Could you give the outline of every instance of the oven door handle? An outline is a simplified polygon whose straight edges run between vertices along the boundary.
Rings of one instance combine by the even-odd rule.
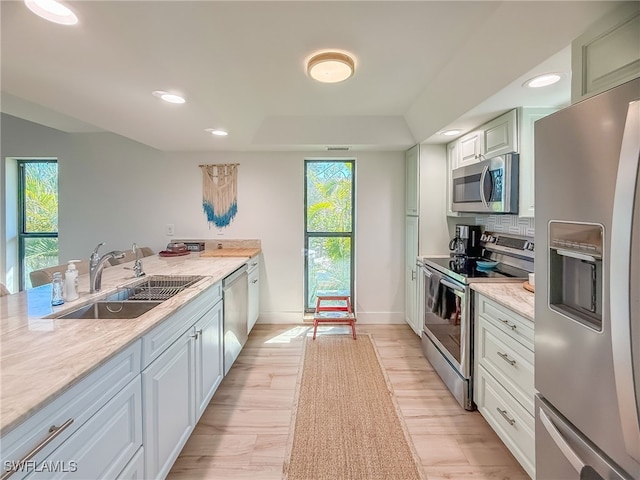
[[[441,278],[440,283],[443,285],[457,291],[465,293],[465,289],[455,284]]]

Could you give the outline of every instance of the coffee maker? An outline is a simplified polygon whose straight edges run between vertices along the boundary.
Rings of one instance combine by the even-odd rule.
[[[467,225],[457,224],[455,231],[455,237],[450,242],[449,247],[454,257],[476,258],[481,256],[482,252],[482,248],[480,244],[480,238],[482,234],[481,227],[476,225]]]

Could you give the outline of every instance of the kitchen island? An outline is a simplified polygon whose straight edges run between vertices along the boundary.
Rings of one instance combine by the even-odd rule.
[[[129,263],[106,268],[103,273],[101,293],[90,294],[88,274],[79,277],[79,299],[56,307],[50,305],[50,284],[12,295],[0,298],[0,380],[2,388],[0,394],[0,433],[4,435],[37,410],[48,403],[147,333],[201,293],[247,262],[247,257],[202,258],[199,252],[184,256],[168,258],[153,256],[142,259],[146,275],[200,275],[203,279],[137,318],[101,320],[46,318],[74,309],[98,299],[126,285],[141,280],[134,277]]]

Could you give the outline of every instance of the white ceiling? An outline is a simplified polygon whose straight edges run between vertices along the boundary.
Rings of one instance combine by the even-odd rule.
[[[616,6],[618,2],[486,1],[255,1],[85,1],[66,1],[81,20],[73,27],[52,24],[32,14],[20,1],[1,1],[1,111],[68,132],[110,131],[164,151],[261,150],[319,150],[340,144],[363,150],[403,150],[418,142],[441,143],[452,140],[437,133],[448,126],[470,129],[514,106],[559,106],[569,102],[570,43],[593,22]],[[335,48],[351,52],[356,57],[356,74],[340,84],[318,84],[305,75],[305,60],[318,49]],[[547,93],[525,90],[519,85],[533,73],[553,70],[567,72],[566,79]],[[155,89],[180,92],[188,99],[185,105],[168,105],[150,94]],[[225,138],[212,137],[204,128],[225,128],[231,133]]]

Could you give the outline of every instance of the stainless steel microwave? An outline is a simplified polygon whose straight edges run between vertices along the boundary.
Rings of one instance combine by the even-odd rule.
[[[507,213],[518,214],[519,186],[519,174],[518,165],[519,157],[517,153],[505,154],[467,166],[458,168],[453,170],[451,180],[451,211],[474,213]]]

